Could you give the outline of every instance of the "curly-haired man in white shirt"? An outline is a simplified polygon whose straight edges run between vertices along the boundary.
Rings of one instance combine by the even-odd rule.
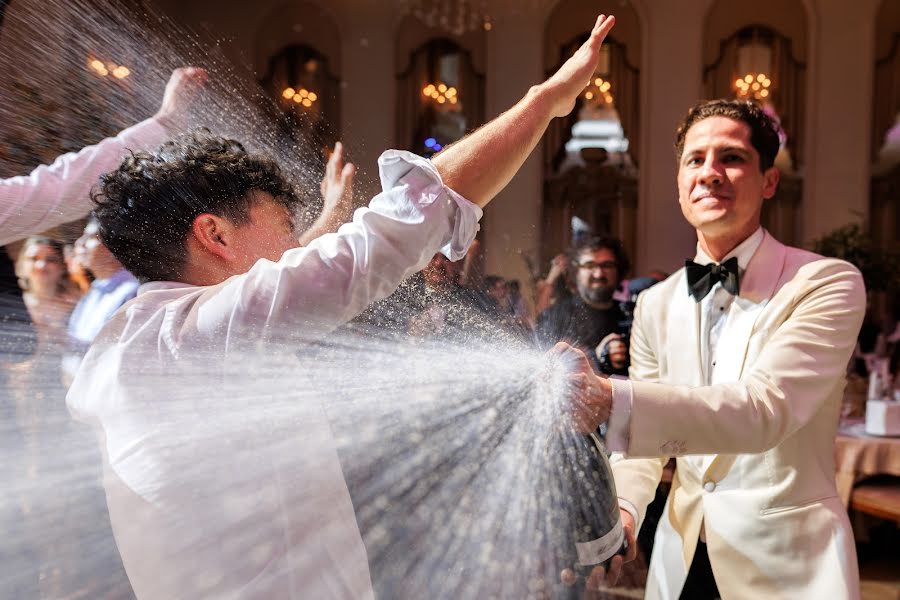
[[[320,338],[390,292],[440,250],[451,259],[461,258],[474,238],[482,209],[513,177],[554,117],[567,115],[598,64],[600,45],[615,19],[600,16],[589,39],[559,71],[506,112],[429,161],[405,152],[387,151],[379,161],[383,192],[339,229],[300,248],[290,218],[298,201],[273,162],[248,153],[236,141],[197,134],[166,145],[153,154],[137,154],[104,178],[97,209],[101,239],[144,284],[137,295],[103,329],[85,359],[67,398],[72,412],[96,425],[103,439],[108,503],[117,543],[134,590],[140,598],[209,597],[274,598],[371,598],[373,594],[366,556],[326,418],[316,402],[302,403],[287,423],[262,411],[240,412],[249,403],[277,407],[280,395],[266,388],[266,374],[255,372],[252,386],[234,377],[248,357],[274,353],[279,343]]]

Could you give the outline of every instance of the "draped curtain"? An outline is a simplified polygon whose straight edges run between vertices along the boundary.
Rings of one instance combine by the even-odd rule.
[[[421,144],[437,120],[437,108],[433,101],[423,95],[422,91],[428,84],[437,82],[440,77],[439,68],[441,59],[450,55],[456,55],[458,60],[458,80],[455,84],[466,132],[472,131],[484,123],[485,115],[485,90],[484,75],[476,71],[471,53],[451,40],[438,37],[429,41],[410,53],[408,62],[404,69],[397,74],[397,119],[397,146],[413,151],[422,151]]]
[[[873,104],[872,158],[876,158],[887,133],[894,125],[900,110],[900,31],[893,34],[890,50],[887,55],[876,60],[874,81]]]
[[[753,25],[741,29],[720,43],[719,54],[714,62],[704,68],[704,86],[706,98],[710,99],[735,97],[734,80],[746,74],[738,72],[738,51],[743,45],[751,43],[763,44],[770,48],[772,60],[770,78],[773,83],[769,99],[781,120],[782,128],[787,135],[787,147],[793,160],[795,169],[800,170],[803,164],[804,114],[806,87],[805,81],[806,64],[793,56],[792,40],[765,26]]]
[[[283,117],[281,125],[285,133],[295,140],[304,139],[314,147],[319,146],[332,147],[339,137],[340,113],[340,78],[330,70],[328,57],[311,47],[304,45],[291,45],[282,50],[270,59],[266,73],[259,83],[281,108]],[[282,91],[289,87],[298,88],[302,87],[317,94],[316,102],[310,109],[304,110],[292,100],[282,97]]]
[[[628,62],[626,46],[608,36],[604,43],[609,53],[609,73],[601,74],[612,83],[611,93],[614,99],[614,106],[619,115],[621,125],[625,136],[629,142],[629,154],[634,164],[638,164],[640,153],[640,121],[639,117],[640,105],[639,88],[640,70]],[[565,144],[571,137],[572,128],[579,118],[579,114],[584,100],[579,95],[574,109],[567,117],[552,120],[544,136],[545,172],[549,175],[556,171],[565,156]],[[584,32],[559,48],[559,62],[546,72],[546,77],[550,76],[588,39],[588,34]]]

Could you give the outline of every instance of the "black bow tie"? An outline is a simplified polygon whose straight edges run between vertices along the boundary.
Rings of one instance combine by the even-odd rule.
[[[733,295],[737,295],[739,291],[739,274],[737,257],[733,257],[720,264],[711,263],[706,265],[697,264],[690,260],[686,260],[685,264],[688,290],[696,302],[700,302],[719,281],[724,289]]]

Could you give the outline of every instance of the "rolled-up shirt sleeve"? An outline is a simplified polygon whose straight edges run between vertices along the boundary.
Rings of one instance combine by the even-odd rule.
[[[343,225],[337,232],[324,235],[304,247],[288,250],[278,262],[259,260],[247,274],[236,276],[206,292],[196,309],[197,326],[201,333],[217,336],[224,333],[227,344],[285,336],[311,339],[326,333],[356,316],[368,305],[389,295],[407,277],[426,266],[433,255],[440,251],[453,261],[463,257],[478,231],[482,210],[443,184],[439,173],[430,161],[407,152],[391,150],[380,156],[379,166],[383,191],[365,207],[357,210],[351,222]]]
[[[633,400],[631,382],[625,379],[611,376],[610,381],[612,385],[612,403],[607,432],[605,441],[608,449],[612,452],[627,452],[628,448],[632,404]]]
[[[0,246],[50,228],[85,216],[92,207],[90,192],[102,174],[118,167],[128,152],[150,149],[164,142],[168,136],[167,130],[158,122],[151,118],[120,132],[117,136],[105,139],[97,144],[86,147],[79,151],[62,155],[49,165],[40,165],[29,174],[0,180]]]

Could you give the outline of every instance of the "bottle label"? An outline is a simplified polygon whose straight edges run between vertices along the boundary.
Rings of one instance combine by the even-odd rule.
[[[597,539],[586,542],[577,543],[575,544],[580,566],[591,566],[599,564],[614,556],[622,545],[624,540],[624,531],[620,520],[617,520],[613,527],[608,533]]]

